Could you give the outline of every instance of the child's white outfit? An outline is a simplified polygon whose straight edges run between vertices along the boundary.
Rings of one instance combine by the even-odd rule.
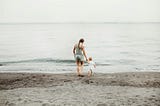
[[[87,62],[90,64],[88,64],[89,66],[89,70],[94,71],[95,67],[94,68],[95,62],[91,61]]]

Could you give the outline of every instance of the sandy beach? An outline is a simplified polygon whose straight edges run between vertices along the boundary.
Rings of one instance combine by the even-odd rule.
[[[121,73],[103,74],[97,73],[93,76],[89,78],[88,76],[80,77],[76,76],[76,73],[59,74],[29,73],[0,73],[0,106],[160,106],[160,73],[156,72],[139,72],[133,73]]]

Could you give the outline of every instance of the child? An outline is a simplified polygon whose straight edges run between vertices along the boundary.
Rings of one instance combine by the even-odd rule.
[[[92,75],[93,71],[96,67],[95,62],[92,61],[92,57],[89,57],[88,61],[89,67],[88,76],[90,77]]]

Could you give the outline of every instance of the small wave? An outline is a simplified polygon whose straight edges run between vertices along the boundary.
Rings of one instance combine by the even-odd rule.
[[[34,59],[24,60],[14,61],[0,62],[0,66],[6,66],[10,64],[14,64],[29,63],[55,63],[67,66],[75,66],[76,64],[75,65],[75,60],[73,60],[65,59],[67,60],[63,59],[58,59],[46,58],[43,58],[39,59]],[[96,62],[96,66],[111,66],[111,64],[102,63],[100,62]],[[87,62],[85,62],[84,66],[88,66]]]
[[[0,62],[0,66],[6,66],[12,64],[19,64],[23,63],[21,64],[26,63],[55,63],[67,66],[75,66],[76,65],[75,60],[73,60],[65,59],[67,60],[63,59],[59,59],[45,58],[41,58],[39,59],[34,59],[24,60],[14,61]],[[112,64],[103,63],[99,62],[96,62],[96,66],[111,66]],[[88,66],[87,62],[85,62],[84,66]]]
[[[40,63],[47,62],[60,63],[75,63],[75,60],[66,60],[56,59],[47,58],[43,59],[36,59],[24,60],[14,61],[0,62],[0,66],[2,64],[3,65],[4,64],[8,64],[21,63]]]
[[[105,64],[97,63],[96,66],[111,66],[111,64]]]
[[[128,52],[120,52],[120,54],[131,54]]]
[[[96,62],[96,66],[111,66],[111,64],[97,64]],[[67,64],[69,65],[65,65],[68,66],[75,66],[75,64]],[[88,64],[84,64],[84,66],[88,66]]]

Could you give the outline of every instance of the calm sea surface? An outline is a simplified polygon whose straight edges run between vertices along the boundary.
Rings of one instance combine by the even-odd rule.
[[[72,72],[76,72],[76,67],[72,51],[74,44],[76,44],[80,38],[85,38],[85,46],[88,58],[90,55],[97,64],[96,72],[106,73],[115,72],[130,72],[132,71],[137,72],[146,71],[155,72],[160,72],[160,24],[156,23],[146,23],[142,24],[0,24],[0,72],[51,72],[55,73]],[[85,63],[84,72],[87,72],[87,63]]]

